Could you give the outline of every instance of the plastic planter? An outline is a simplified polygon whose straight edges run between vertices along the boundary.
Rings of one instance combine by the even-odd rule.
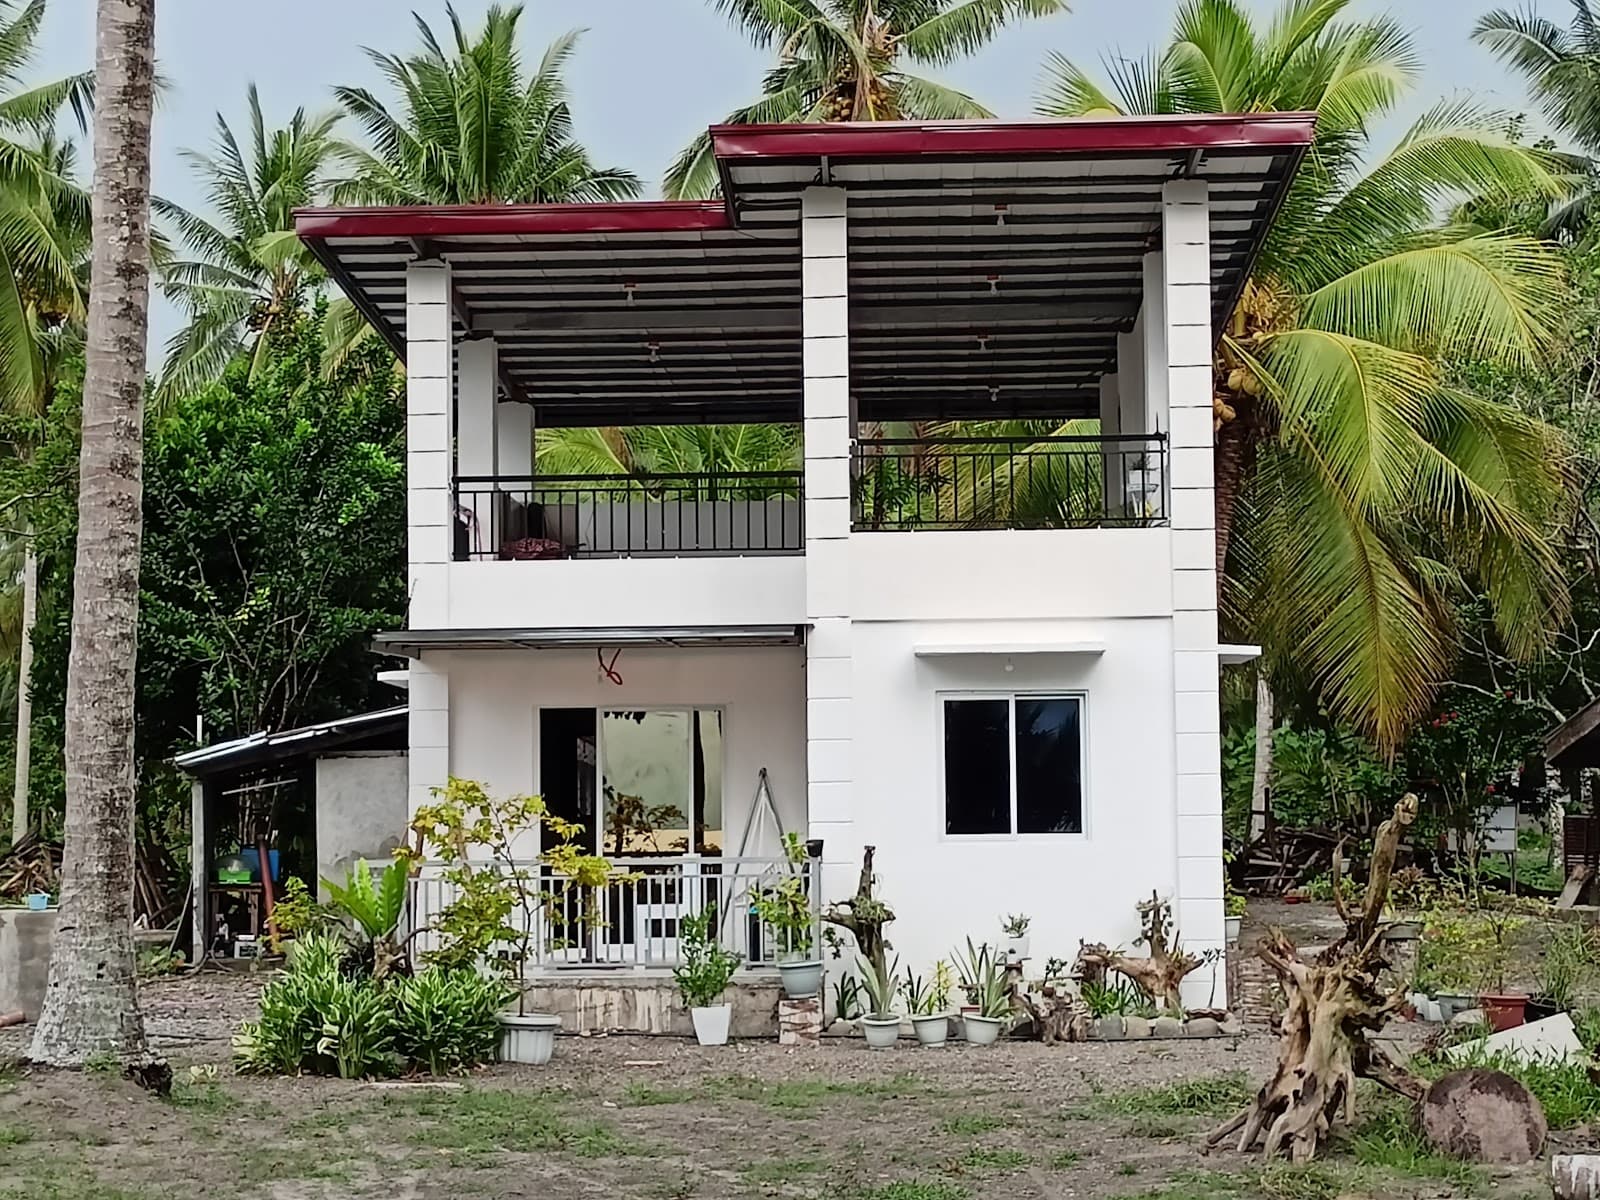
[[[974,1014],[969,1014],[964,1017],[965,1037],[968,1042],[975,1045],[991,1045],[997,1041],[1006,1023],[1003,1019],[986,1017]]]
[[[914,1015],[911,1019],[915,1035],[919,1043],[924,1046],[942,1046],[946,1043],[949,1032],[949,1014],[935,1014],[933,1015]]]
[[[785,997],[792,999],[801,999],[817,995],[820,991],[823,972],[822,960],[807,960],[797,959],[790,961],[780,961],[777,965]]]
[[[900,1036],[900,1018],[896,1014],[886,1016],[864,1016],[858,1019],[868,1046],[872,1049],[892,1049]]]
[[[521,1014],[502,1013],[499,1018],[501,1026],[500,1060],[504,1062],[531,1065],[545,1065],[553,1055],[556,1033],[561,1023],[559,1016],[545,1013]]]
[[[720,1005],[691,1008],[691,1018],[698,1042],[703,1046],[721,1046],[728,1043],[732,1004],[725,1003]]]

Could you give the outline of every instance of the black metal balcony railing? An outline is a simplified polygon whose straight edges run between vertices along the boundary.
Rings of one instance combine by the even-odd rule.
[[[456,518],[454,556],[458,560],[508,558],[569,558],[794,554],[803,551],[802,473],[776,471],[628,476],[459,477],[453,482]]]
[[[854,447],[853,528],[858,531],[889,530],[1029,529],[1155,526],[1167,523],[1165,434],[1097,437],[858,439]]]

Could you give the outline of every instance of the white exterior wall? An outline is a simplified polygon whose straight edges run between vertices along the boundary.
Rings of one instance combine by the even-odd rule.
[[[859,842],[875,845],[885,901],[898,913],[888,935],[903,962],[921,972],[970,937],[998,945],[1003,915],[1030,914],[1033,972],[1051,955],[1072,959],[1080,939],[1128,945],[1139,931],[1135,905],[1154,889],[1169,895],[1176,887],[1172,730],[1170,708],[1158,702],[1171,688],[1171,622],[1160,617],[1148,619],[857,623],[855,630],[856,739],[854,829]],[[952,836],[945,835],[941,694],[966,691],[1084,693],[1084,835]],[[1104,642],[1104,654],[983,655],[918,658],[917,645]]]
[[[447,773],[480,781],[497,795],[539,792],[539,710],[544,707],[614,709],[719,707],[723,713],[723,799],[726,836],[735,847],[754,796],[759,768],[767,767],[773,796],[786,830],[805,832],[804,653],[800,647],[757,647],[753,648],[624,649],[614,665],[625,681],[618,687],[599,674],[594,651],[469,651],[428,653],[422,663],[434,677],[448,680],[448,765],[433,782],[441,785]],[[751,846],[752,856],[777,855],[778,845]]]

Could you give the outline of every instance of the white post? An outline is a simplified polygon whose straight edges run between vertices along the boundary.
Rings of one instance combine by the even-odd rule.
[[[1225,947],[1222,853],[1221,761],[1212,425],[1212,329],[1208,190],[1204,181],[1174,181],[1164,185],[1161,301],[1164,369],[1161,373],[1171,435],[1171,516],[1173,544],[1175,723],[1177,778],[1177,921],[1189,950],[1222,952]],[[1226,1004],[1226,978],[1220,960],[1184,981],[1184,1002],[1191,1007]]]
[[[455,525],[451,473],[455,357],[452,345],[451,275],[449,265],[436,260],[413,263],[407,269],[407,436],[408,548],[410,584],[409,628],[445,628],[448,623],[448,583]],[[441,671],[417,659],[409,670],[409,812],[431,801],[431,789],[446,783],[449,772],[448,678]]]
[[[506,494],[502,501],[503,506],[514,502],[524,509],[524,518],[516,528],[506,528],[506,537],[545,535],[541,521],[535,528],[534,501],[534,411],[532,405],[507,400],[499,404],[498,423],[498,474],[501,480],[499,490]]]
[[[1120,516],[1124,509],[1122,482],[1124,455],[1124,444],[1114,439],[1121,433],[1120,382],[1117,373],[1108,373],[1099,380],[1099,419],[1102,460],[1102,495],[1101,516],[1107,520]]]
[[[853,825],[852,652],[849,563],[851,447],[854,434],[849,377],[849,317],[846,196],[842,189],[814,187],[803,192],[801,210],[805,485],[804,507],[807,616],[812,626],[807,639],[807,786],[809,835],[824,840],[822,892],[829,898],[848,893],[860,851]]]
[[[468,545],[473,557],[493,557],[504,538],[496,502],[497,483],[491,481],[500,474],[498,459],[498,347],[493,338],[478,337],[462,342],[457,351],[458,372],[457,386],[456,475],[479,481],[462,484],[458,501],[464,511],[471,514]]]

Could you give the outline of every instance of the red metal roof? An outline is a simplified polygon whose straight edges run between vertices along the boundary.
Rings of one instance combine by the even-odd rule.
[[[1008,123],[989,121],[937,122],[876,122],[799,125],[718,125],[710,131],[717,159],[812,157],[877,158],[926,155],[976,157],[1030,157],[1063,154],[1113,153],[1232,148],[1310,146],[1314,135],[1315,113],[1289,113],[1134,116]]]
[[[611,203],[569,204],[304,208],[295,211],[296,232],[303,240],[348,237],[445,237],[461,235],[623,233],[660,233],[726,229],[730,227],[726,204],[720,201],[628,201]]]
[[[715,127],[711,134],[725,193],[720,201],[322,209],[297,212],[297,231],[337,283],[402,356],[405,352],[406,266],[422,255],[451,263],[458,331],[495,336],[507,394],[536,404],[540,426],[798,420],[802,393],[800,206],[805,189],[823,180],[846,192],[849,218],[851,386],[864,421],[1079,416],[1096,411],[1098,379],[1115,368],[1117,335],[1130,328],[1143,298],[1142,258],[1159,241],[1163,186],[1175,178],[1203,179],[1211,190],[1212,311],[1218,329],[1235,301],[1314,133],[1311,113],[1129,117],[1040,122],[937,122]]]

